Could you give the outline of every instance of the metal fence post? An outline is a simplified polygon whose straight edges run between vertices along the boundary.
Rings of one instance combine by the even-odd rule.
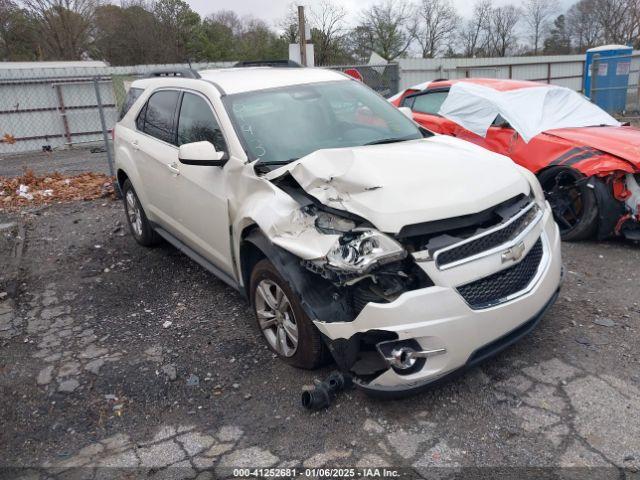
[[[400,67],[399,63],[398,63],[388,65],[391,69],[390,82],[390,88],[392,93],[399,91],[400,73]]]
[[[69,146],[73,145],[72,144],[72,139],[67,114],[65,107],[64,100],[61,88],[61,85],[56,85],[52,87],[55,89],[58,102],[58,107],[60,115],[62,120],[64,131],[64,135],[66,139]]]
[[[552,66],[551,62],[548,62],[547,65],[547,84],[551,84],[551,80]]]
[[[594,54],[592,60],[590,68],[591,72],[591,80],[590,85],[589,98],[592,103],[596,103],[597,87],[597,79],[599,68],[600,58],[600,54]]]
[[[111,177],[115,177],[115,171],[108,135],[108,133],[100,91],[99,84],[99,77],[95,76],[93,80],[101,125],[103,140],[109,166],[109,169]],[[121,194],[117,181],[114,181],[114,191],[119,199]]]

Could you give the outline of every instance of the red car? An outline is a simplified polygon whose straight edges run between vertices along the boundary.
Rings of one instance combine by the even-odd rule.
[[[614,235],[640,240],[640,129],[622,124],[581,95],[567,88],[525,81],[475,78],[477,79],[441,80],[422,84],[404,91],[389,99],[395,106],[411,108],[414,120],[433,132],[459,137],[511,158],[515,162],[536,174],[553,209],[564,240],[578,240],[597,235],[598,239]]]

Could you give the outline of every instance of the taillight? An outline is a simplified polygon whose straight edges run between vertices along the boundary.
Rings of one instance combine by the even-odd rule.
[[[115,126],[111,131],[112,141],[115,141]]]

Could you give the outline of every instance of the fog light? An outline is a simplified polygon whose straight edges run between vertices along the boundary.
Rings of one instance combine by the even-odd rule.
[[[395,367],[401,369],[407,369],[412,367],[416,364],[416,359],[413,355],[416,351],[409,347],[402,347],[400,348],[394,348],[391,352],[391,358],[390,363]]]
[[[391,367],[399,374],[407,375],[416,372],[423,368],[426,363],[428,357],[440,354],[446,353],[446,348],[427,350],[423,350],[417,341],[413,339],[407,340],[396,340],[381,342],[376,345],[377,349]]]

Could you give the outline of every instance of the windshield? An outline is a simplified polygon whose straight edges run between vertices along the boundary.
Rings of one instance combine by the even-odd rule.
[[[384,99],[366,87],[354,81],[337,81],[322,83],[290,86],[274,89],[226,96],[224,100],[230,116],[251,160],[259,159],[264,164],[289,162],[321,149],[360,146],[379,143],[387,143],[424,138],[418,127]]]

